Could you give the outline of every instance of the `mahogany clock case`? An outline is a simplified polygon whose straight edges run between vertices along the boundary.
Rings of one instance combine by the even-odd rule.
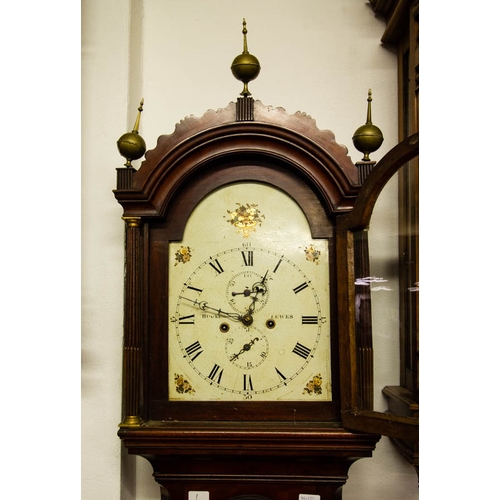
[[[319,131],[313,119],[303,113],[287,114],[283,109],[267,107],[257,101],[251,117],[242,119],[238,111],[240,99],[224,108],[180,121],[172,135],[160,136],[156,147],[148,152],[139,170],[128,167],[118,169],[118,185],[114,193],[122,208],[126,226],[124,342],[123,351],[123,415],[118,434],[130,454],[142,455],[152,463],[155,480],[160,484],[162,500],[187,498],[190,491],[209,491],[211,500],[227,500],[236,497],[284,500],[306,493],[328,498],[339,498],[351,464],[359,458],[370,457],[381,434],[392,432],[394,416],[373,414],[370,405],[358,404],[373,389],[372,372],[358,361],[359,353],[366,351],[367,342],[359,342],[352,297],[354,258],[351,233],[358,229],[359,219],[350,217],[361,189],[358,170],[331,131]],[[327,239],[329,258],[328,282],[332,399],[324,401],[178,401],[169,399],[169,325],[174,312],[169,309],[169,295],[180,293],[169,289],[169,246],[171,242],[181,242],[191,215],[210,194],[225,187],[248,182],[264,184],[285,193],[299,206],[310,226],[311,238]],[[380,162],[383,184],[388,171],[411,157],[418,145],[418,139],[408,152],[408,143],[398,146]],[[400,418],[397,427],[401,437],[413,423]],[[367,181],[368,201],[373,202],[378,190]]]
[[[124,360],[124,399],[137,397],[137,411],[142,422],[209,421],[327,422],[340,424],[341,390],[339,355],[336,256],[336,218],[351,209],[358,191],[358,173],[344,146],[338,145],[332,132],[318,130],[313,119],[302,113],[288,115],[284,110],[267,107],[256,101],[254,120],[235,121],[236,105],[231,102],[226,108],[208,112],[201,118],[188,118],[178,124],[173,134],[159,137],[156,148],[146,153],[146,158],[138,171],[128,168],[118,172],[118,186],[115,196],[124,209],[124,219],[140,221],[135,229],[138,233],[135,256],[127,255],[127,273],[134,273],[135,279],[129,290],[126,285],[126,315],[135,314],[134,321],[125,321],[125,358],[127,353],[127,341],[135,349],[135,371],[127,373],[127,359]],[[289,195],[301,208],[310,225],[312,238],[327,239],[331,258],[329,273],[332,401],[323,402],[242,401],[237,403],[216,401],[169,401],[167,377],[168,369],[168,331],[172,311],[168,311],[168,243],[182,240],[185,226],[194,208],[210,193],[223,186],[245,182],[258,182],[274,187]]]

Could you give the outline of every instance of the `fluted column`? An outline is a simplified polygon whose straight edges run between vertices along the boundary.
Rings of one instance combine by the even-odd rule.
[[[367,279],[370,275],[368,237],[367,231],[363,230],[354,232],[355,277],[356,277],[355,295],[356,307],[356,334],[358,377],[359,383],[359,399],[358,403],[361,409],[373,409],[373,354],[372,331],[371,296],[370,283]]]
[[[142,309],[141,295],[142,271],[141,219],[137,217],[122,217],[126,224],[126,253],[125,276],[124,319],[123,373],[123,382],[122,405],[123,419],[120,427],[140,426],[142,420],[140,414],[140,404],[142,368]]]

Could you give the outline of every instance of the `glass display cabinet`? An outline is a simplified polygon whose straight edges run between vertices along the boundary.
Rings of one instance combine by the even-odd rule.
[[[389,436],[406,459],[418,470],[418,414],[419,410],[418,321],[418,299],[419,289],[418,266],[418,134],[414,134],[391,150],[373,169],[360,190],[352,212],[340,218],[337,233],[338,251],[337,255],[340,310],[339,329],[343,357],[350,362],[342,365],[345,370],[342,377],[349,382],[342,409],[344,427]],[[388,360],[399,358],[399,367]]]

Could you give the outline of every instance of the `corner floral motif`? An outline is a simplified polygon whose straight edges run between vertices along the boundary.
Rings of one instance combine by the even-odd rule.
[[[312,245],[310,245],[304,249],[306,260],[314,263],[319,264],[319,258],[321,254],[321,252]]]
[[[309,381],[303,391],[303,394],[316,395],[321,395],[322,393],[322,389],[321,387],[322,383],[322,379],[321,374],[318,374],[313,377],[313,379]]]
[[[177,392],[181,394],[193,394],[195,391],[188,380],[184,378],[184,376],[176,373],[175,375],[175,379],[176,391]]]
[[[237,207],[234,211],[226,210],[229,215],[228,222],[238,229],[236,231],[242,233],[244,238],[249,238],[250,234],[255,231],[257,226],[262,224],[265,215],[261,214],[257,204],[244,204],[236,203]]]
[[[191,257],[191,253],[193,251],[188,247],[181,246],[180,250],[178,250],[175,254],[175,267],[178,263],[182,263],[184,264],[190,261]]]

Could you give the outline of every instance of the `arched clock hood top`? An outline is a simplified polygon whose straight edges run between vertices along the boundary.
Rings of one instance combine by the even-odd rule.
[[[227,182],[252,179],[259,180],[258,168],[270,168],[281,169],[302,179],[316,193],[329,215],[351,210],[359,188],[358,171],[348,154],[347,148],[337,143],[332,131],[318,129],[315,120],[301,111],[291,115],[282,108],[274,108],[255,101],[253,121],[236,121],[236,103],[231,102],[226,108],[208,111],[201,117],[188,116],[177,124],[173,133],[159,136],[155,149],[147,151],[139,171],[132,170],[132,180],[125,190],[121,185],[114,192],[117,199],[124,209],[124,216],[135,217],[163,217],[182,189],[204,171],[217,168],[220,164],[255,167],[247,170],[242,169],[227,177]],[[279,187],[279,178],[275,181]],[[219,184],[225,183],[219,179]]]

